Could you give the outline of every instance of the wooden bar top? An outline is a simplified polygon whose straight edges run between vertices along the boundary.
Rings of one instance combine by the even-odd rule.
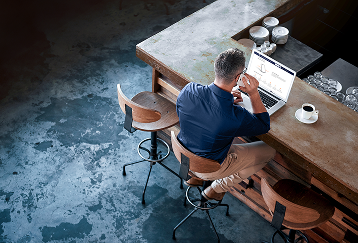
[[[271,129],[268,134],[263,135],[259,138],[296,163],[310,172],[316,178],[345,196],[358,205],[358,159],[357,155],[358,147],[358,113],[355,112],[299,79],[296,78],[286,106],[282,108],[271,116]],[[300,0],[274,0],[270,1],[260,0],[245,1],[241,0],[218,0],[137,45],[137,56],[169,79],[180,88],[189,82],[196,82],[205,85],[210,84],[214,79],[213,63],[219,53],[231,47],[236,47],[245,51],[248,63],[252,51],[235,41],[232,37],[244,32],[254,25],[261,25],[262,19],[266,16],[278,16],[301,2]],[[295,112],[306,102],[312,103],[319,111],[319,120],[313,124],[304,124],[295,119]]]
[[[262,19],[267,16],[279,16],[304,0],[253,0],[249,1],[245,0],[219,0],[192,14],[142,42],[137,45],[137,56],[151,66],[155,68],[172,80],[184,85],[188,82],[197,82],[205,85],[211,83],[214,74],[213,69],[213,63],[217,55],[221,52],[231,47],[237,47],[241,46],[232,38],[255,24],[262,25]],[[249,55],[250,51],[245,53]]]
[[[258,137],[272,146],[281,153],[311,172],[313,176],[344,195],[357,204],[358,202],[358,159],[357,155],[358,149],[358,113],[335,100],[317,89],[312,87],[298,78],[296,78],[293,85],[287,104],[271,116],[271,130],[266,134]],[[300,108],[303,103],[311,103],[319,110],[318,121],[312,124],[306,124],[302,123],[296,119],[295,114],[296,110]]]

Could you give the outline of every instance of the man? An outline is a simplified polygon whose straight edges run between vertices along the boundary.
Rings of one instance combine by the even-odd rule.
[[[239,90],[232,91],[245,67],[245,58],[243,52],[236,48],[225,51],[218,55],[214,63],[215,73],[215,79],[212,84],[205,86],[195,83],[190,83],[185,86],[177,98],[177,112],[181,129],[177,139],[189,150],[197,155],[218,161],[221,165],[220,169],[213,173],[195,173],[201,180],[192,178],[185,183],[190,186],[199,186],[203,184],[203,180],[213,180],[212,184],[203,191],[202,195],[208,200],[221,200],[230,187],[235,185],[263,168],[274,156],[276,151],[262,141],[244,144],[232,144],[234,138],[240,136],[254,136],[266,133],[270,130],[270,119],[257,90],[259,83],[255,78],[247,74],[243,79],[244,87],[240,85],[240,89],[248,94],[252,104],[253,114],[237,104],[243,99]]]

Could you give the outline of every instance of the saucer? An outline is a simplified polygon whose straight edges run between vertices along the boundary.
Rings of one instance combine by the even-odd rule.
[[[298,109],[295,113],[295,116],[299,121],[303,123],[310,124],[316,122],[318,119],[318,115],[316,114],[312,115],[309,119],[304,119],[302,116],[302,108]]]

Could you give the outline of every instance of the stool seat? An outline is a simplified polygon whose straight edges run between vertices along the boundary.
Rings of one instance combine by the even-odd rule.
[[[283,179],[279,181],[272,187],[268,184],[267,179],[263,178],[261,180],[261,189],[264,200],[273,216],[272,222],[271,223],[277,230],[272,237],[271,242],[274,242],[275,235],[278,234],[287,242],[292,242],[295,238],[296,230],[300,238],[308,242],[308,238],[301,233],[300,230],[306,230],[314,228],[326,222],[333,216],[335,209],[328,199],[324,197],[310,188],[296,181],[288,179]],[[282,233],[281,228],[283,226],[291,230],[287,237]]]
[[[179,119],[176,113],[176,105],[166,99],[160,95],[152,92],[145,91],[137,94],[130,100],[140,105],[147,108],[152,109],[160,113],[160,119],[154,122],[145,123],[137,122],[134,119],[132,126],[136,129],[150,132],[155,131],[159,131],[170,127],[175,125],[179,123]]]
[[[288,179],[279,180],[272,188],[265,179],[262,179],[262,193],[265,201],[272,213],[275,209],[275,205],[276,201],[280,203],[286,207],[286,214],[284,219],[282,225],[288,228],[296,230],[304,230],[316,227],[330,219],[334,213],[334,207],[326,198],[309,188],[298,182]]]
[[[301,218],[301,223],[297,219],[297,214],[295,218],[291,219],[288,218],[283,221],[284,226],[291,229],[302,230],[314,228],[330,219],[333,215],[335,210],[334,206],[325,198],[321,195],[309,188],[295,181],[287,179],[283,179],[278,182],[273,186],[273,190],[277,192],[281,196],[285,199],[297,205],[307,208],[307,211],[315,211],[304,218]],[[296,213],[302,215],[302,211]]]

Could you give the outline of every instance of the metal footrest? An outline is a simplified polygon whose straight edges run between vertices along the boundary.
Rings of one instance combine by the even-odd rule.
[[[194,187],[188,187],[186,191],[186,198],[189,203],[196,208],[203,210],[208,210],[216,208],[222,202],[220,201],[216,203],[212,203],[208,201],[204,202],[201,201],[201,198],[191,198],[189,195],[189,191]],[[198,190],[201,196],[201,192],[200,188],[196,187]]]
[[[159,138],[157,138],[157,142],[158,141],[164,145],[166,146],[167,151],[166,155],[160,158],[156,159],[150,159],[149,157],[145,157],[141,154],[141,150],[146,150],[144,151],[148,152],[150,151],[140,146],[147,141],[150,141],[151,139],[152,138],[147,138],[143,140],[138,144],[137,149],[139,156],[144,160],[155,163],[156,162],[160,162],[167,158],[169,156],[170,152],[170,148],[168,144],[163,140]]]

